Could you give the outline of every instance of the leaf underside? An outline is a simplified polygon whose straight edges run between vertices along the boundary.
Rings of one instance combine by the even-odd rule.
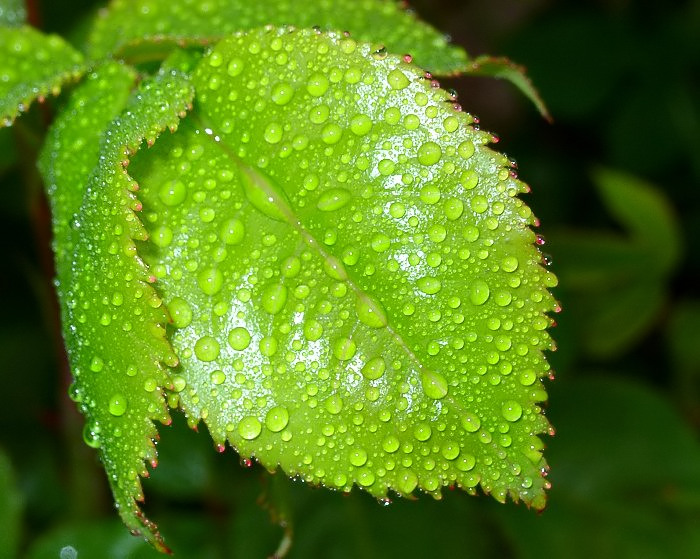
[[[28,26],[22,27],[0,27],[0,57],[2,61],[0,68],[0,122],[5,126],[9,126],[20,113],[24,112],[35,99],[41,100],[48,95],[58,95],[62,85],[80,77],[84,71],[82,55],[62,39],[54,35],[46,35]]]
[[[437,74],[453,74],[467,69],[468,57],[462,48],[450,44],[443,34],[420,20],[400,3],[393,0],[324,0],[304,3],[303,7],[291,0],[269,0],[265,2],[250,2],[246,0],[212,0],[205,2],[198,0],[113,0],[97,21],[89,41],[89,53],[96,58],[115,52],[138,55],[144,42],[187,42],[212,43],[235,32],[256,28],[268,24],[311,28],[315,26],[327,31],[350,31],[357,40],[377,43],[377,49],[384,45],[391,52],[398,54],[411,54],[417,64]]]
[[[145,460],[155,463],[155,420],[169,422],[166,402],[185,411],[192,427],[203,419],[220,449],[228,442],[242,455],[313,483],[348,492],[355,484],[378,497],[423,491],[438,497],[443,486],[458,486],[473,494],[478,486],[502,501],[509,497],[543,508],[546,466],[539,437],[549,426],[538,405],[547,398],[540,381],[550,370],[541,352],[553,346],[546,330],[555,304],[547,290],[557,280],[544,269],[530,228],[535,218],[517,195],[525,190],[503,156],[486,147],[492,136],[472,128],[470,116],[455,109],[448,92],[434,88],[418,67],[340,34],[269,27],[223,39],[197,66],[190,80],[172,68],[186,68],[193,58],[170,59],[156,78],[143,82],[120,117],[106,125],[124,103],[124,91],[117,88],[91,115],[96,133],[106,127],[98,163],[94,152],[74,164],[44,155],[43,170],[53,185],[59,175],[87,186],[84,193],[54,200],[57,252],[71,264],[59,269],[59,292],[64,302],[67,344],[75,378],[72,395],[88,418],[85,439],[99,450],[125,523],[163,548],[156,529],[137,509]],[[120,72],[130,84],[134,75],[110,62],[77,90],[88,99]],[[86,124],[70,106],[52,139],[58,143],[74,141]],[[162,129],[180,127],[165,135],[125,167],[144,139],[153,144]]]

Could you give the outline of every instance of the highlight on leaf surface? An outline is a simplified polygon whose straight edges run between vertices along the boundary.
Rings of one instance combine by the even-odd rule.
[[[113,0],[97,20],[89,40],[88,50],[92,57],[102,57],[114,52],[137,55],[145,43],[170,43],[193,42],[210,44],[232,33],[271,24],[323,29],[329,31],[349,31],[356,39],[379,44],[377,48],[385,47],[394,54],[411,54],[418,64],[438,74],[453,74],[466,69],[468,57],[461,47],[451,45],[443,34],[419,19],[400,2],[393,0],[322,0],[300,4],[291,0],[269,0],[265,2],[250,2],[246,0],[212,0],[205,2],[197,0]]]
[[[78,78],[84,73],[83,56],[57,35],[46,35],[28,26],[18,27],[0,27],[0,119],[3,126],[8,126],[36,99],[42,100],[49,95],[58,95],[63,84]]]

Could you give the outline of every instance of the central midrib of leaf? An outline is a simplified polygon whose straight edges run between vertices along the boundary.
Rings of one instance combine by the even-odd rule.
[[[361,298],[374,313],[381,314],[385,312],[368,293],[361,288],[339,259],[329,251],[324,249],[322,245],[304,225],[301,221],[282,190],[268,177],[239,158],[230,148],[220,141],[221,134],[216,125],[209,121],[198,111],[194,111],[190,116],[204,131],[207,138],[211,141],[233,161],[240,171],[243,191],[247,199],[257,210],[274,219],[283,218],[292,228],[298,232],[308,247],[318,254],[325,262],[327,267],[337,272],[338,276],[345,281],[357,298]],[[391,320],[387,320],[386,329],[401,350],[416,367],[414,374],[420,370],[420,378],[415,379],[422,384],[432,386],[441,393],[444,385],[445,393],[439,400],[449,404],[451,408],[459,412],[467,412],[449,393],[446,379],[438,372],[430,370],[420,359],[393,325]],[[387,319],[393,318],[387,315]]]

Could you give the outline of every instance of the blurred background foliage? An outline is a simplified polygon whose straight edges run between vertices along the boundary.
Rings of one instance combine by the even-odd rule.
[[[558,434],[546,440],[552,485],[549,506],[541,516],[520,507],[448,491],[441,502],[426,498],[383,505],[356,491],[349,497],[264,474],[258,466],[240,463],[233,450],[217,455],[206,433],[192,433],[178,416],[171,429],[161,428],[160,465],[145,483],[147,513],[163,526],[164,535],[179,558],[267,557],[290,543],[289,558],[473,557],[478,558],[700,558],[700,252],[691,247],[700,237],[700,0],[666,2],[619,0],[557,2],[553,0],[414,0],[412,7],[473,54],[506,55],[525,66],[555,118],[549,125],[511,85],[483,78],[445,79],[443,86],[457,89],[462,105],[481,118],[481,126],[503,136],[499,148],[518,160],[521,177],[534,187],[527,200],[541,219],[551,266],[562,282],[556,293],[563,306],[554,334],[560,349],[551,356],[558,378],[547,385],[551,398],[547,413]],[[147,558],[159,555],[124,529],[115,513],[97,454],[81,442],[82,420],[65,394],[70,377],[63,358],[52,291],[47,209],[32,165],[40,139],[36,134],[50,121],[50,108],[35,106],[14,130],[0,129],[0,245],[4,264],[0,273],[0,365],[2,384],[0,415],[0,558]],[[78,38],[98,3],[92,0],[56,1],[29,1],[31,17],[43,28]]]

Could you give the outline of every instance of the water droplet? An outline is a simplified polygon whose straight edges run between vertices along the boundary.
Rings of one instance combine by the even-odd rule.
[[[418,483],[418,479],[415,473],[410,470],[403,470],[399,476],[398,481],[398,490],[405,495],[409,494],[416,489]]]
[[[164,248],[170,245],[173,239],[173,232],[168,226],[162,226],[155,229],[151,234],[150,238],[155,245],[161,248]]]
[[[364,470],[359,473],[358,477],[358,481],[361,486],[367,487],[371,486],[375,481],[375,476],[373,472],[369,470]]]
[[[502,408],[502,415],[507,421],[514,422],[520,419],[522,415],[522,408],[520,404],[515,401],[511,400],[503,403]]]
[[[173,390],[178,393],[185,389],[187,385],[186,380],[185,378],[179,375],[173,378]],[[155,385],[154,388],[155,390]]]
[[[441,288],[441,281],[437,278],[426,276],[418,279],[416,283],[419,289],[424,293],[429,295],[433,295],[439,292]]]
[[[324,143],[331,145],[338,143],[342,137],[343,130],[338,124],[334,123],[330,123],[325,126],[321,132],[321,138]]]
[[[444,210],[447,218],[454,221],[461,217],[463,213],[464,209],[464,204],[460,199],[456,198],[451,198],[446,200],[444,204]]]
[[[337,210],[345,206],[350,200],[352,196],[348,190],[344,188],[331,188],[322,193],[317,202],[317,207],[319,210],[328,212]]]
[[[360,448],[353,448],[350,452],[349,456],[349,460],[352,465],[357,467],[361,467],[366,463],[368,458],[367,453],[364,449]]]
[[[371,380],[375,380],[381,378],[385,372],[386,366],[385,360],[380,356],[373,358],[366,362],[364,366],[362,367],[361,372],[366,379]]]
[[[294,88],[288,83],[284,82],[280,82],[274,86],[271,93],[271,97],[274,103],[281,106],[286,104],[290,102],[294,94]]]
[[[270,314],[275,315],[279,313],[283,309],[285,304],[286,304],[288,291],[286,286],[281,284],[274,284],[267,287],[262,294],[262,305],[264,310]]]
[[[230,77],[235,77],[241,74],[245,66],[244,61],[237,57],[232,59],[229,63],[227,67],[227,72]]]
[[[117,417],[122,416],[126,412],[127,408],[127,399],[123,394],[117,393],[112,396],[109,402],[109,406],[108,406],[110,414]]]
[[[161,200],[166,206],[173,207],[178,205],[184,201],[186,197],[186,188],[184,183],[178,180],[173,180],[164,184],[159,191],[159,196]]]
[[[219,292],[223,286],[223,275],[221,271],[215,268],[205,268],[198,274],[197,279],[198,285],[204,294],[212,296]]]
[[[440,159],[442,155],[441,147],[436,142],[429,141],[422,144],[418,150],[418,160],[422,165],[429,166],[436,164]]]
[[[475,195],[470,201],[470,206],[474,212],[479,213],[485,212],[488,208],[488,200],[485,196],[481,195]]]
[[[389,73],[387,77],[387,80],[392,89],[401,90],[407,87],[410,83],[409,79],[406,76],[400,69],[396,68]]]
[[[371,246],[373,250],[379,253],[383,252],[389,249],[391,244],[390,238],[386,235],[382,233],[378,233],[373,236],[371,242]]]
[[[473,154],[475,150],[475,146],[474,146],[473,142],[469,141],[470,140],[466,140],[459,144],[458,149],[458,154],[464,159],[469,159]]]
[[[507,256],[502,259],[501,263],[501,267],[504,271],[508,272],[512,272],[517,269],[519,264],[518,259],[514,256]]]
[[[333,350],[333,354],[338,360],[343,361],[347,361],[351,359],[355,355],[357,347],[355,343],[352,339],[348,338],[340,338],[334,343]]]
[[[211,336],[204,336],[199,338],[195,344],[194,351],[196,356],[200,361],[209,362],[213,361],[218,358],[220,351],[220,346],[217,340]]]
[[[228,338],[228,342],[231,347],[232,348],[237,351],[241,351],[245,349],[249,346],[251,340],[251,336],[247,329],[243,327],[236,327],[229,332]]]
[[[286,215],[293,215],[283,191],[276,189],[270,179],[258,171],[246,166],[241,165],[239,168],[242,187],[247,200],[259,211],[268,217],[278,221],[287,221]]]
[[[522,372],[519,379],[521,384],[525,386],[529,386],[533,384],[537,378],[534,370],[529,369]]]
[[[350,122],[350,128],[353,133],[358,136],[362,136],[368,134],[372,127],[372,121],[367,115],[363,114],[358,114],[353,117]]]
[[[226,376],[224,372],[220,370],[216,370],[211,373],[210,378],[211,382],[215,385],[220,385],[224,383],[226,379]]]
[[[432,371],[424,371],[421,375],[421,382],[424,393],[431,399],[438,400],[445,397],[448,392],[448,383],[444,376],[439,373]]]
[[[329,81],[323,74],[315,73],[310,76],[307,82],[306,88],[309,94],[315,97],[320,97],[327,91],[329,86]]]
[[[475,280],[471,285],[469,291],[469,297],[471,302],[475,305],[481,305],[485,303],[488,299],[490,294],[490,290],[487,284],[482,280]]]
[[[338,394],[334,394],[327,398],[324,405],[326,410],[330,413],[335,415],[341,412],[343,408],[343,400]]]
[[[86,444],[92,448],[96,449],[101,447],[101,441],[100,434],[101,430],[97,422],[91,421],[84,425],[83,430],[83,439]]]
[[[283,406],[275,406],[268,411],[266,415],[265,422],[266,425],[269,430],[276,433],[283,430],[287,426],[289,419],[289,411]]]
[[[347,272],[342,262],[333,256],[328,254],[323,264],[324,272],[330,277],[339,281],[343,281],[348,279]]]
[[[235,245],[240,243],[244,237],[245,229],[243,224],[239,219],[233,218],[224,223],[221,229],[221,240],[228,245]]]
[[[315,320],[311,319],[305,322],[304,329],[304,336],[310,341],[314,341],[319,340],[323,333],[323,328],[321,324]]]
[[[444,442],[441,448],[441,453],[444,458],[448,460],[453,460],[457,458],[460,452],[459,444],[451,440],[449,440]]]
[[[238,431],[240,435],[243,439],[250,440],[257,438],[260,434],[262,429],[262,425],[260,421],[255,417],[251,416],[245,416],[240,422],[238,426]]]
[[[94,356],[90,364],[90,370],[94,372],[99,372],[103,369],[104,365],[104,361],[99,357],[98,356]]]
[[[400,443],[399,439],[395,435],[390,435],[383,439],[382,446],[383,450],[388,453],[394,453],[399,449]]]
[[[466,431],[471,433],[475,432],[480,428],[481,424],[479,417],[472,413],[468,412],[461,417],[461,422],[463,427]]]
[[[267,125],[265,129],[263,134],[265,141],[271,144],[275,144],[280,142],[283,136],[283,127],[279,123],[273,122]]]
[[[380,302],[365,294],[360,294],[356,300],[356,310],[359,320],[363,323],[373,328],[381,328],[387,326],[388,322],[385,309]]]
[[[272,357],[276,353],[278,348],[278,344],[277,339],[271,336],[267,336],[260,339],[259,348],[261,354],[267,357]]]
[[[430,426],[426,423],[420,423],[415,426],[413,433],[416,439],[423,442],[428,440],[432,434],[432,430]]]

